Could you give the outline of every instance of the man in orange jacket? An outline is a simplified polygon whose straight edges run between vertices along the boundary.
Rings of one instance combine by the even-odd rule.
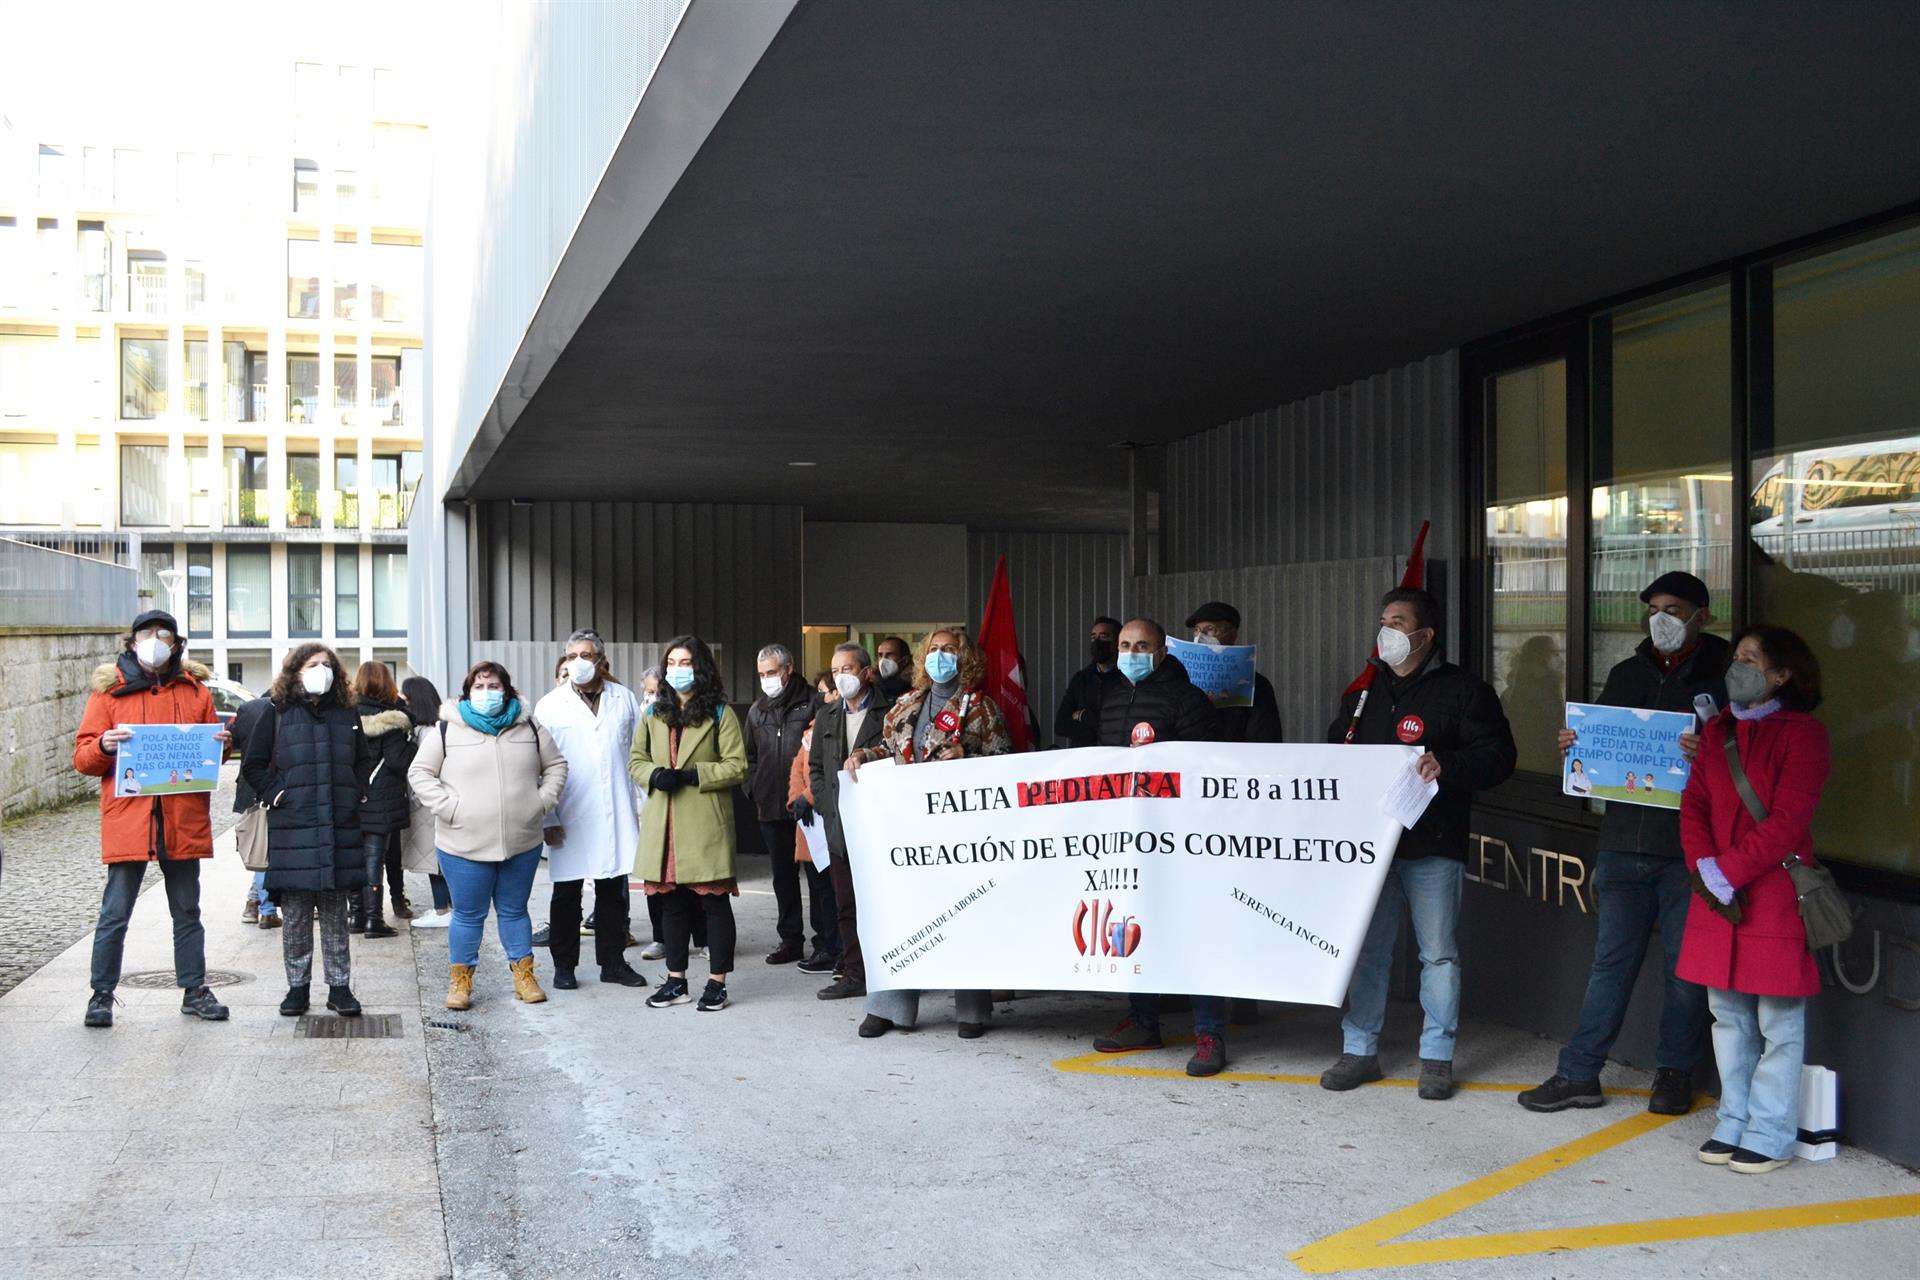
[[[212,856],[210,794],[202,792],[138,796],[116,795],[112,779],[119,746],[133,735],[130,725],[217,723],[204,666],[184,661],[185,642],[172,615],[154,609],[135,618],[116,662],[100,665],[92,675],[92,692],[77,734],[73,762],[77,771],[101,779],[101,853],[108,872],[92,955],[91,996],[84,1019],[88,1027],[110,1027],[127,926],[149,861],[158,862],[173,923],[176,981],[184,991],[182,1013],[208,1020],[225,1020],[230,1015],[205,985],[204,932],[199,913],[199,860]],[[224,747],[229,737],[223,728],[216,736]]]

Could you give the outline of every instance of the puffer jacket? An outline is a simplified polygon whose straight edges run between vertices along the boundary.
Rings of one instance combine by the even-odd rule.
[[[1206,695],[1192,683],[1182,663],[1168,655],[1141,682],[1133,683],[1123,675],[1104,690],[1097,746],[1143,745],[1154,742],[1215,740],[1218,735],[1217,712]]]
[[[210,670],[197,662],[185,661],[177,674],[158,682],[151,679],[129,651],[113,663],[102,664],[93,671],[90,696],[76,737],[72,765],[82,774],[109,780],[117,756],[100,748],[99,735],[119,725],[215,723],[217,719],[211,697],[204,683]],[[183,793],[149,797],[116,797],[111,780],[102,784],[100,801],[102,861],[106,863],[140,861],[162,857],[178,860],[210,857],[212,851],[211,794]]]
[[[443,702],[436,731],[420,735],[418,751],[406,776],[414,794],[435,816],[435,844],[440,851],[473,861],[498,862],[540,846],[544,815],[558,804],[567,779],[567,762],[548,733],[536,723],[523,701],[515,720],[497,736],[470,727],[460,715],[457,700]]]
[[[365,770],[357,780],[360,792],[360,825],[364,835],[385,835],[407,828],[410,817],[407,772],[415,755],[411,718],[403,709],[362,698],[357,706],[362,734],[369,747],[364,756]]]
[[[364,888],[367,882],[359,821],[359,778],[368,749],[357,715],[350,708],[332,703],[318,704],[298,694],[275,707],[248,738],[241,770],[249,785],[268,805],[268,865],[265,885],[272,891],[328,892]]]

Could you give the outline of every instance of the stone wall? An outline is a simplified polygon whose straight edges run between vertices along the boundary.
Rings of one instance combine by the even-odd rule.
[[[91,690],[89,682],[92,671],[118,651],[122,632],[112,629],[0,627],[0,762],[0,812],[9,817],[98,792],[98,781],[76,773],[72,767],[73,741]]]

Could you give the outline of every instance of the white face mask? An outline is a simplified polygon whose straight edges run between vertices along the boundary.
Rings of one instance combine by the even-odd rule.
[[[1411,639],[1408,634],[1390,627],[1382,626],[1378,633],[1376,643],[1379,656],[1388,666],[1396,667],[1406,662],[1412,654],[1413,649]]]
[[[858,675],[851,673],[839,673],[834,678],[835,686],[843,699],[852,700],[861,691],[861,683]]]
[[[325,695],[332,688],[334,676],[331,666],[308,667],[301,671],[302,685],[310,695],[317,697]]]
[[[881,677],[889,679],[893,678],[899,671],[899,663],[894,659],[889,657],[880,659],[878,663],[878,670]]]
[[[134,647],[135,656],[144,666],[156,670],[166,665],[172,654],[172,646],[170,642],[155,636],[137,641]]]
[[[567,675],[573,685],[582,686],[589,684],[595,679],[598,669],[597,664],[593,660],[582,657],[576,657],[567,663]]]
[[[759,679],[759,684],[764,694],[769,698],[777,697],[783,691],[786,681],[778,676],[764,676]]]
[[[1655,648],[1662,653],[1674,653],[1684,646],[1687,637],[1688,621],[1664,612],[1657,612],[1649,616],[1648,624],[1651,639]]]

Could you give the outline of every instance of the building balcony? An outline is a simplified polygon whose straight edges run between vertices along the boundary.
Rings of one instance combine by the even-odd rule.
[[[342,529],[357,529],[361,524],[360,514],[361,508],[360,495],[358,489],[343,489],[334,492],[333,498],[334,518],[334,527]]]
[[[373,528],[379,530],[390,530],[404,528],[409,515],[412,498],[412,489],[381,489],[376,491],[376,502],[374,514]]]
[[[268,491],[264,489],[240,489],[229,492],[234,500],[227,513],[227,528],[266,528],[269,523],[270,500]]]
[[[128,278],[129,300],[129,311],[136,315],[164,315],[168,312],[167,297],[167,284],[164,272],[130,272]]]
[[[318,491],[294,488],[287,491],[286,526],[290,529],[305,529],[318,528],[320,524],[320,495]]]

